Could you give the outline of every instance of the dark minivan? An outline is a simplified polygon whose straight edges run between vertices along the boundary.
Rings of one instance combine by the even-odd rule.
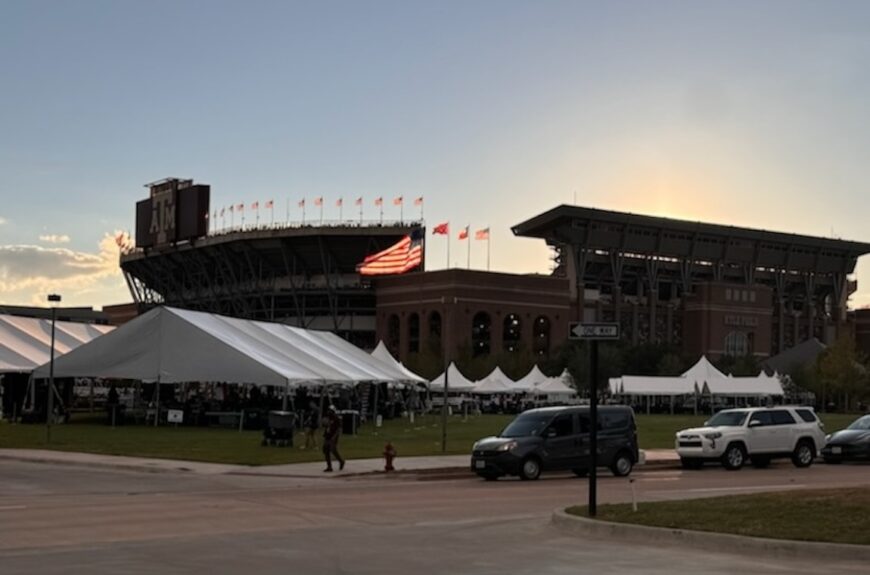
[[[588,406],[563,406],[528,410],[519,415],[496,437],[484,438],[474,444],[471,462],[472,471],[489,481],[505,475],[516,475],[525,480],[537,479],[542,471],[571,470],[580,477],[588,474],[590,462],[590,419]],[[626,406],[599,406],[598,411],[598,466],[608,466],[615,476],[628,476],[639,457],[635,419],[632,409]]]

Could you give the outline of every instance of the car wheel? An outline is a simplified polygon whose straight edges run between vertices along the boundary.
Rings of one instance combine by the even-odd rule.
[[[813,443],[807,440],[802,440],[797,445],[792,455],[792,461],[795,467],[803,468],[811,466],[816,455]]]
[[[539,478],[541,471],[540,461],[534,457],[529,457],[524,460],[520,468],[520,478],[524,480],[535,480]]]
[[[738,443],[733,443],[728,446],[721,458],[722,464],[727,470],[738,470],[742,468],[746,460],[746,453],[744,447]]]
[[[610,468],[614,476],[621,477],[629,476],[633,468],[633,461],[631,455],[627,452],[623,451],[618,453],[611,465]]]
[[[583,477],[587,477],[590,471],[586,468],[573,468],[572,471],[575,475],[582,478]]]
[[[769,457],[753,456],[751,459],[752,466],[760,469],[769,467],[771,461]]]
[[[681,457],[680,459],[681,467],[684,469],[697,470],[702,468],[704,463],[701,459]]]

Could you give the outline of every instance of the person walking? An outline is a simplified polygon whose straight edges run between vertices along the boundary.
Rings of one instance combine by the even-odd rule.
[[[312,403],[309,407],[305,422],[305,444],[303,449],[316,448],[317,446],[316,436],[315,435],[317,430],[320,426],[320,419],[317,406]]]
[[[343,470],[345,466],[345,461],[338,452],[338,443],[342,428],[341,421],[334,407],[330,406],[327,412],[326,420],[324,424],[323,445],[323,451],[327,466],[324,472],[333,472],[332,461],[333,454],[339,463],[339,470]]]

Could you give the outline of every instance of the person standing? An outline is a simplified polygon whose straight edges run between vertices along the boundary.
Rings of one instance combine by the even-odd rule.
[[[320,419],[317,406],[311,403],[308,410],[305,422],[305,444],[303,449],[316,448],[317,444],[315,434],[320,425]]]
[[[324,472],[333,472],[332,461],[333,454],[339,463],[339,470],[343,470],[345,466],[345,461],[338,452],[338,443],[342,429],[341,421],[334,407],[330,406],[327,412],[326,420],[324,424],[323,445],[323,451],[327,466]]]

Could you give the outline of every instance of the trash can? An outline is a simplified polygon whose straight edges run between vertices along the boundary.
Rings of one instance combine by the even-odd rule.
[[[268,426],[264,428],[263,433],[262,445],[293,446],[293,436],[295,429],[295,413],[287,411],[270,411],[268,414]]]
[[[353,435],[357,433],[360,417],[359,411],[355,410],[344,410],[337,413],[341,417],[342,425],[342,433],[346,435]]]

